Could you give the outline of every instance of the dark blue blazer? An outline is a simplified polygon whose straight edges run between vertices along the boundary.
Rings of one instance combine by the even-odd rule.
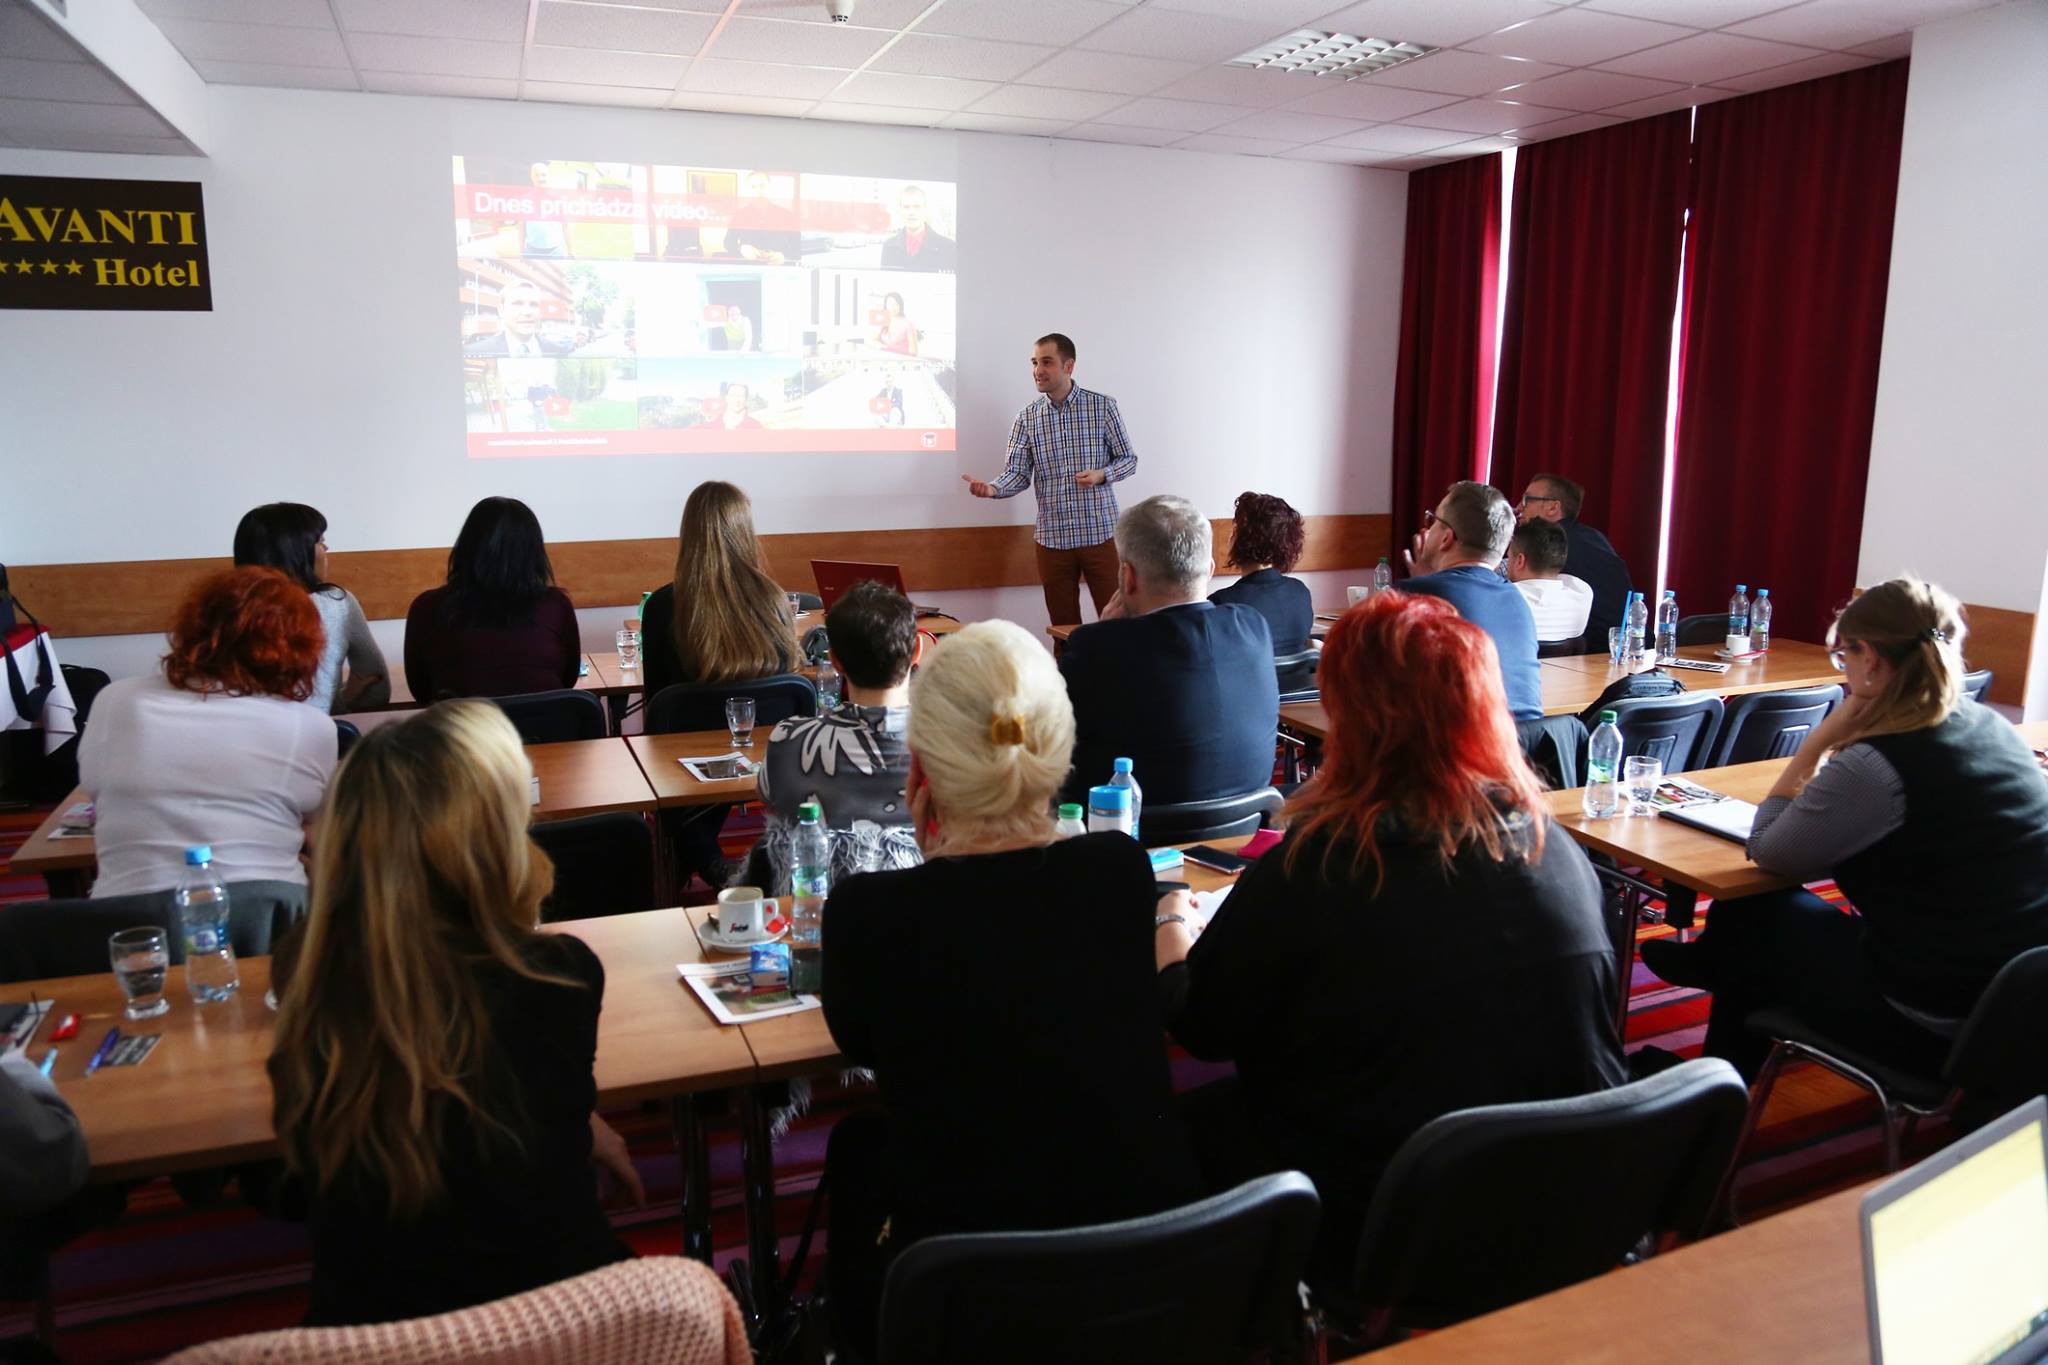
[[[1315,617],[1311,593],[1305,583],[1269,566],[1242,576],[1236,582],[1213,593],[1210,601],[1235,603],[1256,609],[1267,621],[1275,656],[1297,653],[1308,648]]]
[[[1604,652],[1608,646],[1608,629],[1622,624],[1623,608],[1632,589],[1630,569],[1602,532],[1575,519],[1565,519],[1559,523],[1568,537],[1568,554],[1564,571],[1583,580],[1593,589],[1594,597],[1588,620],[1586,646],[1588,653]]]
[[[1076,741],[1065,799],[1085,801],[1087,788],[1108,782],[1115,757],[1131,757],[1146,804],[1168,804],[1245,794],[1271,784],[1278,702],[1271,637],[1263,616],[1248,606],[1200,601],[1155,611],[1134,619],[1116,619],[1080,626],[1066,642],[1060,660],[1076,719]]]
[[[1406,580],[1401,586],[1408,592],[1437,596],[1450,602],[1465,619],[1480,627],[1493,639],[1500,661],[1507,702],[1516,721],[1540,719],[1543,714],[1540,670],[1533,616],[1520,591],[1488,567],[1465,565]]]

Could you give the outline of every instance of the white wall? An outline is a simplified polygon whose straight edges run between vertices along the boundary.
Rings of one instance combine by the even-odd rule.
[[[2048,365],[2048,127],[2048,0],[2024,1],[1920,28],[1914,34],[1887,309],[1858,577],[1865,583],[1909,572],[1938,581],[1970,603],[2044,613],[2043,582],[2048,566],[2048,432],[2041,404]],[[2048,715],[2048,658],[2036,657],[2026,713]]]

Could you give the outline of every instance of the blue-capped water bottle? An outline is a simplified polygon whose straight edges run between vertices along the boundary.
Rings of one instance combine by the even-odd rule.
[[[1768,652],[1770,645],[1773,606],[1767,588],[1759,588],[1751,612],[1750,642],[1752,651],[1758,653]]]
[[[1641,592],[1632,592],[1625,616],[1625,665],[1633,667],[1642,663],[1649,618],[1647,604]]]
[[[1130,796],[1130,832],[1135,839],[1141,837],[1142,791],[1133,774],[1133,761],[1127,757],[1118,757],[1113,760],[1113,771],[1109,785],[1128,789]]]
[[[1738,584],[1735,593],[1729,602],[1727,631],[1724,649],[1729,655],[1740,655],[1749,653],[1751,649],[1751,611],[1746,584]]]
[[[1659,660],[1667,661],[1677,657],[1677,633],[1680,616],[1674,589],[1666,588],[1657,610],[1656,649]]]
[[[1089,832],[1114,831],[1131,835],[1130,789],[1105,784],[1089,788],[1088,826]]]
[[[174,895],[185,947],[185,971],[188,990],[194,1001],[202,1004],[231,998],[239,987],[239,972],[231,945],[229,893],[213,869],[210,845],[193,845],[185,850],[186,869]]]

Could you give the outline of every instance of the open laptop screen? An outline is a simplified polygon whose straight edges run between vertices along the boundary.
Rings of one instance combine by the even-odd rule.
[[[1873,1191],[1862,1205],[1873,1358],[1882,1365],[1959,1365],[2039,1359],[2048,1342],[2048,1108],[2038,1099]]]

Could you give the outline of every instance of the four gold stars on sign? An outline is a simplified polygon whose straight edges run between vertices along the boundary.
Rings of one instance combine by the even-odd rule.
[[[55,275],[61,270],[70,275],[79,275],[84,273],[83,263],[75,261],[62,263],[46,259],[40,262],[24,260],[11,263],[11,268],[18,274],[31,274],[39,271],[45,275]],[[4,274],[10,267],[9,262],[0,259],[0,274]]]

